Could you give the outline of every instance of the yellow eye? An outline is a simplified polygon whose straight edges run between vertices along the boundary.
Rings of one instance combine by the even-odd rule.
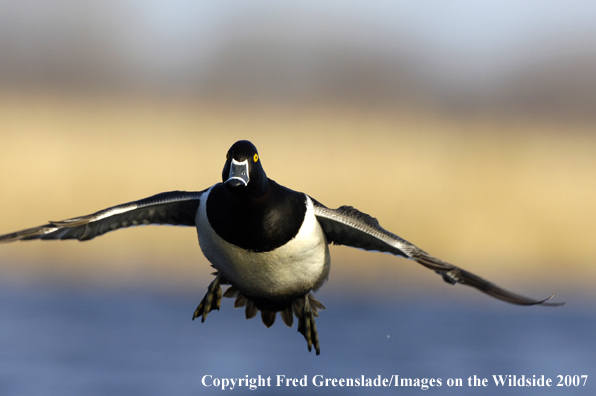
[[[257,162],[259,157],[258,158],[258,154],[255,153],[253,158],[254,162]]]

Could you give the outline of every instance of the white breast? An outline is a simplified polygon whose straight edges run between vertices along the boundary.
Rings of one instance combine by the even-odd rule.
[[[297,235],[286,244],[269,252],[251,252],[229,243],[217,235],[209,223],[207,216],[206,205],[210,190],[202,195],[200,205],[195,218],[196,222],[200,246],[204,254],[217,270],[233,285],[245,295],[253,297],[267,298],[273,300],[278,299],[295,298],[305,294],[309,291],[318,289],[328,277],[330,263],[328,247],[324,233],[315,216],[311,199],[305,194],[307,208],[304,221]]]

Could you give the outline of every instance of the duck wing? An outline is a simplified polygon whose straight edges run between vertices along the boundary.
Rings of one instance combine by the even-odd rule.
[[[195,215],[198,208],[201,196],[206,190],[198,192],[173,191],[157,194],[147,198],[111,207],[88,215],[60,221],[51,221],[47,224],[7,234],[0,236],[0,243],[4,243],[22,240],[42,239],[49,240],[77,239],[80,241],[89,240],[95,237],[120,228],[140,225],[157,224],[163,224],[179,226],[195,226]]]
[[[459,283],[473,287],[495,298],[511,303],[521,305],[534,305],[557,306],[565,304],[548,302],[554,295],[542,300],[535,300],[506,290],[476,275],[428,254],[411,243],[388,231],[381,227],[377,219],[350,206],[342,206],[336,209],[330,209],[312,198],[315,214],[327,238],[328,243],[339,245],[344,245],[371,251],[378,251],[408,258],[440,274],[447,283],[454,284]]]

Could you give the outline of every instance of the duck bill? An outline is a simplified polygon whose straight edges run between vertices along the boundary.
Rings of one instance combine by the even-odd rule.
[[[228,178],[225,183],[232,187],[247,186],[249,182],[250,178],[249,179],[248,159],[241,162],[232,159],[230,166],[230,170]]]

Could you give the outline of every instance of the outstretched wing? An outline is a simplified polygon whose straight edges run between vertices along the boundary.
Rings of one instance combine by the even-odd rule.
[[[329,209],[312,198],[315,214],[325,233],[329,243],[354,247],[366,250],[374,250],[405,257],[411,259],[440,274],[447,283],[454,284],[459,283],[473,287],[495,298],[515,304],[522,305],[534,305],[539,304],[549,306],[557,306],[565,304],[548,302],[554,295],[542,300],[535,300],[508,291],[478,276],[432,256],[412,244],[381,227],[376,219],[349,206],[343,206],[337,209]]]
[[[47,224],[0,236],[0,243],[12,242],[18,240],[47,239],[51,240],[60,239],[76,239],[80,241],[89,240],[95,237],[117,229],[132,226],[150,224],[164,224],[184,226],[195,226],[195,215],[199,205],[199,199],[204,191],[198,192],[175,191],[162,193],[143,199],[111,207],[92,214],[61,221],[51,221]]]

